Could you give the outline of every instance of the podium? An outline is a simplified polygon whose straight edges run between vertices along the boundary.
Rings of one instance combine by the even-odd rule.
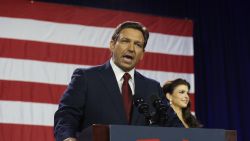
[[[166,127],[162,127],[140,126],[118,125],[93,125],[83,130],[77,137],[79,141],[237,141],[237,137],[236,132],[235,130],[211,129],[199,128],[184,128]]]

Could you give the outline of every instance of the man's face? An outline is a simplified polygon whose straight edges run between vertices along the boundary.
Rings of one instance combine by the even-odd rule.
[[[142,60],[144,53],[144,38],[142,32],[138,30],[131,28],[126,28],[121,31],[117,41],[111,41],[110,44],[110,49],[112,53],[112,57],[114,61],[114,63],[124,71],[126,72],[129,71],[134,68],[136,64],[138,64],[139,61]]]

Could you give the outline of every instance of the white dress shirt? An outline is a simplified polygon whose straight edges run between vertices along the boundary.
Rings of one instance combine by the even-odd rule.
[[[111,66],[115,74],[116,78],[120,91],[121,93],[121,88],[124,80],[123,77],[123,75],[127,72],[125,72],[117,66],[114,62],[112,58],[111,57],[110,62]],[[131,77],[131,79],[129,79],[129,83],[132,93],[133,96],[135,92],[133,91],[135,91],[134,88],[135,90],[134,76],[135,69],[134,68],[128,72],[126,73],[129,73]]]

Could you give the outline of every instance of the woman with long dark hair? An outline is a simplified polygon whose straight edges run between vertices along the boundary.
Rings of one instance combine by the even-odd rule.
[[[163,86],[162,88],[164,93],[164,95],[170,106],[172,111],[173,115],[169,115],[170,120],[174,117],[178,117],[179,121],[179,123],[174,126],[181,127],[190,128],[203,127],[191,113],[190,109],[191,105],[189,95],[190,85],[186,80],[182,79],[177,79],[175,80],[166,82]]]

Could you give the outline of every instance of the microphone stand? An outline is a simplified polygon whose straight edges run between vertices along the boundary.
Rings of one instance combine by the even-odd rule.
[[[145,102],[143,98],[135,98],[134,103],[137,108],[138,108],[138,112],[144,115],[145,119],[146,125],[152,125],[156,123],[152,120],[152,117],[149,111],[149,105]]]
[[[158,125],[161,126],[165,126],[167,119],[167,109],[165,105],[163,104],[162,99],[155,95],[151,95],[153,96],[151,98],[153,107],[156,109],[156,112],[153,117],[154,120],[157,121]]]

